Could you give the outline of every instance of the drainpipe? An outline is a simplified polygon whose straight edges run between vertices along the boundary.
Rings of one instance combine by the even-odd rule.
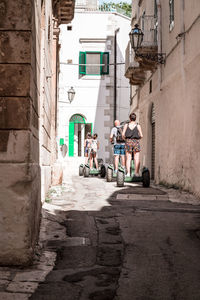
[[[158,34],[157,32],[158,36],[157,35],[158,42],[158,53],[162,53],[162,24],[161,7],[161,0],[156,0],[157,5],[158,17]],[[163,66],[159,65],[158,70],[159,89],[160,90],[161,90],[162,76],[162,67]]]
[[[117,33],[119,32],[120,28],[118,28],[115,30],[114,41],[114,121],[116,120],[117,116]]]
[[[183,50],[182,54],[184,57],[185,53],[185,29],[184,16],[185,4],[185,0],[181,0],[181,33],[183,33],[182,41],[183,39],[182,48],[182,52]]]

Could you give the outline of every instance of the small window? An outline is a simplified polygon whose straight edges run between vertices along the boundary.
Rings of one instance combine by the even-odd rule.
[[[149,83],[149,94],[152,93],[152,80],[150,80]]]
[[[87,51],[85,52],[79,52],[79,74],[86,75],[100,75],[109,74],[109,53],[107,52],[91,52]]]
[[[174,25],[174,0],[169,0],[169,27],[170,31],[173,29]]]
[[[70,31],[72,30],[72,26],[70,25],[71,26],[67,26],[67,30]]]
[[[154,16],[157,20],[158,14],[158,9],[157,4],[157,0],[154,0]]]
[[[146,30],[145,29],[145,13],[146,15],[145,10],[142,15],[142,31]]]
[[[50,18],[49,16],[48,23],[48,43],[50,43],[51,39],[51,25]]]

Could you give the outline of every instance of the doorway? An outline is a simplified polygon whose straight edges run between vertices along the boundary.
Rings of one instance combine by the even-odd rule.
[[[87,135],[88,132],[92,133],[92,123],[86,123],[86,119],[81,115],[79,114],[75,114],[70,118],[69,125],[69,156],[74,157],[83,157],[84,155],[84,140],[86,139]]]
[[[151,179],[154,180],[155,176],[155,106],[156,105],[152,104],[151,117],[152,133],[152,149],[151,166]]]

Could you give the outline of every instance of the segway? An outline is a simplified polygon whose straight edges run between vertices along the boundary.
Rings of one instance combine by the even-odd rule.
[[[114,172],[114,168],[115,169],[113,164],[109,164],[107,168],[106,177],[107,182],[111,182],[117,179],[117,173]],[[118,168],[123,168],[121,165],[120,161],[119,160]]]
[[[89,177],[90,175],[92,176],[96,176],[100,175],[100,177],[105,178],[106,174],[106,168],[103,162],[103,159],[98,159],[99,168],[97,169],[96,170],[95,163],[93,163],[93,169],[90,169],[90,167],[89,163],[84,165],[85,164],[81,164],[79,167],[79,176]]]
[[[83,176],[84,163],[83,165],[82,163],[79,167],[79,176]]]
[[[136,178],[135,173],[134,156],[134,154],[132,154],[131,167],[131,172],[129,177],[125,176],[125,170],[124,168],[120,166],[118,169],[117,176],[117,185],[118,187],[122,187],[124,186],[124,182],[130,182],[128,183],[137,182],[141,182],[143,183],[143,187],[149,187],[150,185],[150,173],[148,168],[144,167],[143,166],[142,172],[142,176],[137,176]]]
[[[108,164],[106,178],[107,182],[112,182],[114,177],[115,177],[115,179],[117,174],[115,174],[114,169],[114,168],[113,164],[110,164],[109,166]]]

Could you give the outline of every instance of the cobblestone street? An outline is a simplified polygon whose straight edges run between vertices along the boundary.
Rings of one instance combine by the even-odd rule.
[[[116,187],[116,182],[109,183],[97,177],[85,178],[75,176],[67,181],[63,186],[52,188],[43,209],[43,215],[40,238],[40,243],[34,264],[31,268],[20,269],[1,267],[0,272],[1,300],[15,299],[50,300],[58,299],[69,300],[82,299],[104,300],[117,299],[121,300],[144,299],[160,299],[200,300],[199,286],[200,258],[199,254],[200,246],[200,226],[199,222],[200,208],[195,197],[171,189],[167,190],[158,187],[144,188],[139,185],[128,184],[122,189]]]

